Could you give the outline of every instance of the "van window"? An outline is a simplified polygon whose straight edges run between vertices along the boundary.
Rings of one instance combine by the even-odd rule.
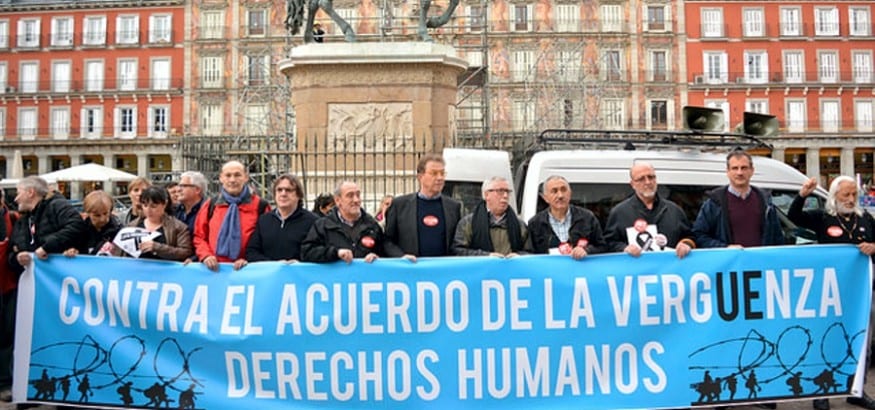
[[[462,202],[462,216],[472,212],[475,207],[482,199],[482,191],[481,193],[482,182],[456,181],[447,181],[442,192],[443,195],[447,195],[456,199]]]
[[[572,204],[586,208],[593,212],[604,228],[611,210],[615,205],[633,194],[630,184],[608,184],[572,183]],[[700,208],[706,199],[706,192],[714,188],[714,186],[674,185],[659,185],[658,190],[661,197],[669,199],[679,205],[684,211],[691,224],[695,221]],[[771,192],[773,202],[779,210],[779,215],[785,234],[786,244],[792,244],[811,243],[816,237],[812,231],[796,226],[786,216],[789,206],[798,191],[789,191],[777,190]],[[823,201],[820,197],[810,196],[806,202],[805,209],[823,208]],[[543,210],[548,206],[539,196],[538,203],[538,211]]]

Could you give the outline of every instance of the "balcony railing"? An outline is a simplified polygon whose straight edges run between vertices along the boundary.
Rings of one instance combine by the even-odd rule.
[[[180,78],[165,79],[155,78],[142,78],[134,80],[124,80],[107,78],[100,80],[43,80],[26,82],[22,81],[11,82],[6,84],[0,84],[0,95],[64,94],[131,92],[137,93],[177,91],[184,87],[184,79]]]

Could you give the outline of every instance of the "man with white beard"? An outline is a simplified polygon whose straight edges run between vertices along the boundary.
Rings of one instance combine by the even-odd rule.
[[[797,225],[810,229],[816,233],[818,243],[833,243],[856,244],[860,252],[875,259],[875,218],[860,208],[858,198],[858,188],[854,179],[847,176],[839,176],[831,183],[825,211],[818,209],[802,210],[806,199],[815,189],[817,184],[816,178],[811,178],[802,185],[798,194],[792,203],[788,212],[789,219]],[[846,402],[867,409],[875,409],[875,401],[865,393],[860,397],[848,397]],[[826,410],[830,408],[828,399],[819,399],[814,401],[813,406],[815,410]]]

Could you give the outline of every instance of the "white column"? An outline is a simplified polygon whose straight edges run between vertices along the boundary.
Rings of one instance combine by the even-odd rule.
[[[781,162],[786,162],[785,159],[785,149],[783,148],[774,148],[771,153],[771,158],[777,160]]]
[[[82,191],[81,187],[83,182],[70,182],[70,199],[77,199],[82,198]],[[70,154],[70,167],[74,167],[81,164],[81,157],[78,153]]]
[[[820,158],[819,153],[820,149],[819,148],[808,148],[806,151],[806,172],[807,176],[812,177],[818,178],[818,183],[822,186],[824,186],[826,181],[822,177],[820,174]]]
[[[37,174],[42,175],[48,173],[50,168],[50,159],[48,154],[37,154]]]
[[[854,168],[854,147],[842,147],[840,155],[840,171],[841,175],[849,176],[853,178],[855,177]]]
[[[148,154],[137,154],[137,175],[140,176],[147,177],[149,172],[148,163]]]

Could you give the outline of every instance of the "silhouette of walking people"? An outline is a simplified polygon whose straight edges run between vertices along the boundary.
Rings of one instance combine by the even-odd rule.
[[[757,392],[762,390],[762,389],[758,382],[754,371],[751,370],[747,378],[745,383],[745,387],[747,387],[749,391],[748,399],[753,399],[758,397]]]
[[[703,381],[697,384],[695,388],[700,394],[700,395],[696,402],[709,402],[719,400],[721,389],[721,378],[712,379],[710,372],[706,370],[704,374]]]
[[[166,390],[166,386],[170,384],[166,382],[163,385],[157,382],[156,382],[142,393],[150,400],[144,405],[147,406],[154,405],[154,408],[159,408],[163,405],[167,408],[169,408],[169,404],[172,400],[167,397]]]
[[[789,386],[790,390],[794,396],[800,396],[803,390],[801,384],[801,378],[802,372],[797,372],[786,380],[786,384]]]
[[[195,409],[195,397],[196,393],[194,390],[195,384],[191,384],[189,388],[181,392],[179,396],[179,409]]]
[[[68,397],[70,389],[70,377],[69,375],[65,375],[65,376],[61,378],[59,383],[63,394],[62,399],[62,401],[66,401]]]
[[[736,392],[737,386],[737,379],[734,373],[729,375],[725,377],[723,382],[725,387],[730,393],[729,400],[733,400]]]
[[[53,380],[49,379],[46,368],[42,370],[41,378],[33,382],[34,387],[36,390],[35,399],[48,399],[53,396],[54,384]]]
[[[87,373],[80,382],[77,388],[81,394],[78,402],[89,402],[89,396],[94,394],[90,387],[90,381]]]
[[[831,388],[838,392],[838,386],[834,378],[833,372],[827,369],[825,369],[812,380],[818,387],[815,393],[823,392],[824,393],[829,393]]]
[[[117,392],[120,396],[120,399],[126,407],[133,403],[133,398],[131,395],[131,390],[132,382],[129,381],[117,388]]]

